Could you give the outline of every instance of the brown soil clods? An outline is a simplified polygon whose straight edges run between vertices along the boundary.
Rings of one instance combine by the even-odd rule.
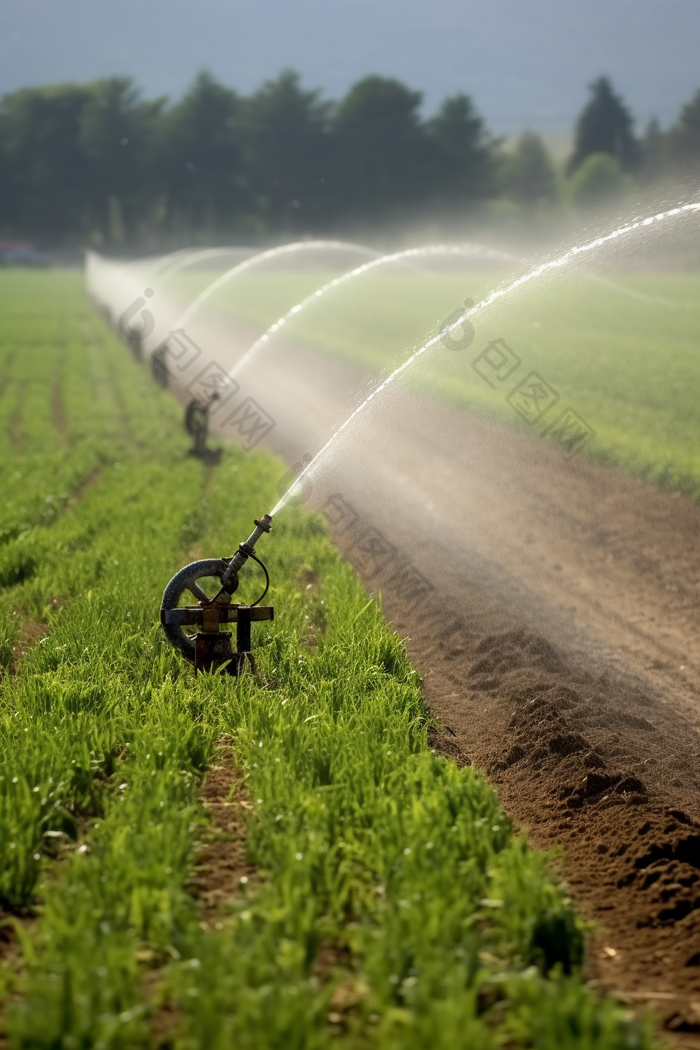
[[[661,791],[656,777],[651,788],[643,772],[650,753],[662,764],[672,741],[662,739],[656,728],[657,711],[634,681],[576,663],[536,632],[518,628],[464,641],[461,654],[440,657],[432,646],[426,690],[431,709],[448,728],[433,737],[430,745],[448,757],[469,754],[474,763],[486,770],[516,826],[525,827],[535,846],[564,846],[563,874],[586,919],[594,923],[589,952],[588,973],[636,1007],[650,1004],[680,1047],[700,1046],[700,824],[677,802],[678,790]],[[411,649],[420,667],[422,645],[429,642],[414,619]]]
[[[632,769],[617,760],[614,747],[600,745],[616,739],[610,727],[623,725],[628,733],[647,737],[655,728],[649,720],[618,710],[608,718],[599,710],[596,744],[589,735],[591,696],[599,703],[600,682],[586,672],[577,673],[547,641],[524,630],[488,636],[473,647],[473,657],[464,677],[470,713],[470,750],[476,763],[484,765],[516,823],[527,826],[535,845],[563,844],[566,853],[565,876],[585,915],[599,927],[591,944],[589,972],[634,1004],[651,1003],[670,1032],[683,1033],[683,1046],[700,1045],[700,1014],[696,1008],[700,999],[700,825],[681,808],[670,806]],[[466,724],[457,722],[453,703],[450,720],[459,740],[464,740]],[[503,727],[498,740],[493,732],[496,725]],[[433,708],[446,707],[435,697]]]

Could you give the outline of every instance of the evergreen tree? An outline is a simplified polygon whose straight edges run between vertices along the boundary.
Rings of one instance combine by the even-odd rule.
[[[330,143],[329,105],[319,100],[319,91],[303,91],[298,74],[286,70],[276,80],[267,82],[246,102],[244,119],[247,169],[261,207],[265,224],[275,229],[308,228],[327,217],[328,205],[327,185]]]
[[[569,173],[575,171],[588,156],[597,153],[606,153],[616,158],[624,170],[631,170],[637,165],[639,154],[638,145],[633,134],[633,120],[622,100],[614,91],[609,78],[602,76],[590,85],[591,97],[579,116],[576,124],[574,151],[568,166]]]
[[[432,149],[431,181],[442,202],[452,206],[461,206],[475,202],[485,196],[493,176],[493,144],[486,133],[483,121],[477,113],[469,96],[460,94],[445,100],[435,117],[428,123],[427,132]]]
[[[674,158],[683,164],[695,167],[700,164],[700,90],[683,108],[677,123],[671,130],[669,135],[671,152]]]
[[[242,156],[240,124],[241,102],[234,92],[221,85],[207,73],[201,73],[181,101],[168,112],[162,127],[159,148],[158,174],[166,194],[169,226],[190,239],[199,233],[209,240],[216,239],[219,232],[235,223],[248,201],[247,180]]]
[[[7,195],[2,203],[4,226],[10,234],[57,239],[89,236],[89,224],[86,204],[87,164],[81,145],[81,116],[89,94],[89,88],[69,84],[37,89],[23,89],[4,97],[0,103],[0,136],[3,178]]]
[[[90,228],[102,240],[110,241],[115,235],[115,217],[119,216],[123,236],[132,239],[151,209],[157,186],[153,173],[153,139],[165,100],[148,103],[142,102],[138,91],[129,78],[111,78],[91,85],[81,113],[79,142],[85,161],[85,200]]]
[[[369,75],[354,85],[339,106],[333,124],[335,136],[334,188],[339,212],[371,221],[400,214],[417,201],[426,184],[427,155],[425,137],[418,115],[422,95],[396,80]]]
[[[323,100],[316,91],[303,90],[297,75],[289,70],[244,99],[202,72],[181,100],[169,107],[164,98],[145,102],[130,79],[115,77],[84,85],[69,84],[19,91],[0,99],[0,230],[5,237],[34,237],[50,243],[152,242],[167,232],[170,243],[211,242],[243,234],[307,232],[355,221],[375,225],[405,217],[410,210],[428,211],[437,204],[454,210],[485,198],[493,185],[494,145],[467,95],[447,99],[430,122],[420,118],[421,94],[392,79],[372,75],[356,83],[337,106]]]

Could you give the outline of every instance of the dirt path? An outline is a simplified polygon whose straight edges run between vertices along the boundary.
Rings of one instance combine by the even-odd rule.
[[[384,400],[339,448],[339,455],[314,483],[310,503],[324,510],[335,538],[371,591],[381,590],[385,612],[408,641],[411,657],[424,675],[426,694],[434,714],[446,728],[437,744],[485,769],[512,818],[539,846],[562,844],[566,853],[565,876],[585,916],[597,923],[590,959],[590,973],[635,1004],[651,1002],[680,1046],[700,1047],[700,645],[696,629],[700,600],[700,507],[580,459],[569,461],[557,449],[427,399],[408,395]],[[354,369],[287,344],[268,350],[260,366],[244,375],[246,388],[278,422],[270,443],[291,462],[345,417],[365,379]]]

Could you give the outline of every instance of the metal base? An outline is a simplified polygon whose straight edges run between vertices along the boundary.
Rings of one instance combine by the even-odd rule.
[[[239,675],[247,668],[256,669],[251,650],[251,623],[274,619],[274,608],[258,604],[265,596],[269,587],[269,576],[263,563],[255,556],[254,547],[261,535],[270,531],[271,520],[269,515],[263,515],[262,519],[255,521],[256,528],[232,558],[206,559],[193,562],[176,573],[165,588],[161,603],[160,620],[168,640],[194,665],[197,672],[221,672],[235,676]],[[253,558],[265,572],[266,587],[253,605],[231,603],[231,597],[238,587],[238,572],[248,558]],[[211,599],[198,581],[208,578],[218,579],[220,586],[215,597]],[[186,590],[199,600],[197,605],[180,607],[179,603]],[[231,636],[220,627],[236,622],[236,651],[233,652]],[[194,637],[187,635],[182,629],[192,625],[199,631]]]
[[[272,607],[233,605],[219,605],[213,603],[207,606],[191,607],[174,611],[181,622],[202,624],[203,630],[195,634],[193,661],[196,673],[211,673],[220,672],[238,677],[246,668],[254,672],[256,667],[252,651],[251,622],[273,619],[274,613]],[[230,633],[220,630],[220,624],[236,622],[236,652],[232,648]]]
[[[234,652],[231,646],[231,635],[224,633],[213,634],[209,633],[200,633],[195,636],[195,658],[194,665],[196,673],[214,673],[218,672],[237,677],[247,668],[252,672],[256,671],[255,659],[250,651]]]
[[[212,449],[205,447],[199,447],[196,445],[187,451],[188,455],[199,459],[207,465],[212,466],[220,464],[223,451],[222,449]]]

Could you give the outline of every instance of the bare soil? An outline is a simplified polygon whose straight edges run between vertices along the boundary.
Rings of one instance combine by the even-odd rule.
[[[254,806],[244,789],[242,775],[235,769],[230,741],[223,737],[218,743],[216,760],[207,771],[200,794],[203,806],[211,818],[207,843],[199,856],[192,881],[192,887],[203,906],[203,925],[215,925],[226,917],[226,904],[240,896],[243,887],[257,880],[257,870],[247,861],[246,853],[247,815]]]

